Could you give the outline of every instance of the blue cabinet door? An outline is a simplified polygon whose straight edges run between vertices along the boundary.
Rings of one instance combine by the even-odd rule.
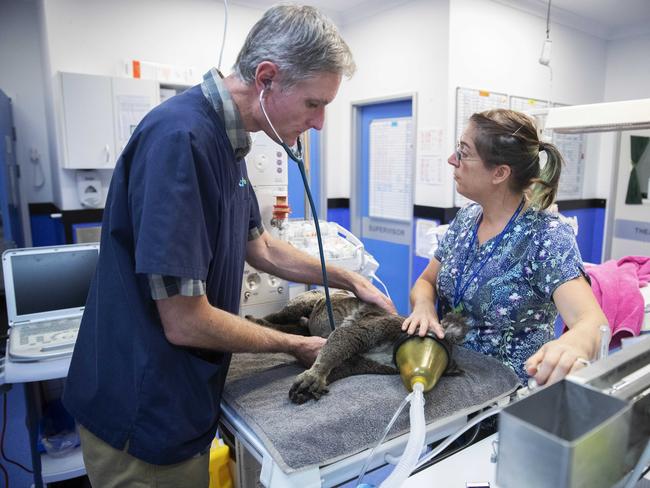
[[[13,124],[11,100],[0,89],[0,209],[2,234],[0,240],[4,240],[8,246],[24,247],[24,241],[21,216],[19,180],[19,168],[17,164],[15,152],[15,136]]]

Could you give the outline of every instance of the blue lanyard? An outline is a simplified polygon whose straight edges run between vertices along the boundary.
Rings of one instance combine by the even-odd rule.
[[[471,251],[477,238],[478,229],[482,220],[482,213],[478,218],[474,228],[468,250],[465,256],[465,262],[463,263],[462,270],[459,270],[455,283],[453,306],[455,311],[459,311],[459,306],[465,293],[474,279],[478,276],[487,262],[492,256],[498,247],[503,238],[511,229],[516,219],[523,208],[526,198],[522,198],[521,202],[502,231],[497,236],[488,255],[482,260],[476,269],[471,275],[464,285],[462,285],[462,278],[467,272],[471,263],[468,264],[468,258]]]

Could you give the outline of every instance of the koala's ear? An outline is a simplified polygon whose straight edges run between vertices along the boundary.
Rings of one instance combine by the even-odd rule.
[[[463,341],[469,329],[469,327],[464,317],[458,313],[453,312],[446,315],[440,323],[445,331],[445,339],[454,344],[461,344]]]

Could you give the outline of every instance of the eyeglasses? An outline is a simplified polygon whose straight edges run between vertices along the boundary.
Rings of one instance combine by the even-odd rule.
[[[457,160],[459,164],[461,161],[466,160],[464,161],[475,159],[481,159],[477,156],[472,157],[464,156],[463,155],[461,149],[461,144],[459,140],[456,145],[456,148],[454,152],[456,160]]]

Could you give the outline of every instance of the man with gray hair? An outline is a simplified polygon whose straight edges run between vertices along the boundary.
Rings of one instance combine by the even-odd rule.
[[[85,466],[93,487],[143,486],[183,488],[208,487],[208,449],[216,431],[221,395],[232,352],[287,352],[309,366],[324,343],[322,338],[287,335],[246,321],[237,317],[244,260],[258,269],[292,281],[321,284],[321,263],[264,232],[254,191],[249,184],[244,159],[252,144],[248,132],[264,131],[277,142],[292,146],[303,131],[323,126],[325,106],[335,98],[343,74],[349,76],[355,71],[351,53],[332,23],[312,7],[280,6],[272,7],[252,29],[238,57],[234,73],[224,79],[215,68],[207,73],[202,83],[154,108],[139,124],[116,165],[103,217],[100,256],[77,340],[64,393],[64,404],[79,424]],[[349,290],[362,299],[394,312],[393,304],[363,277],[335,267],[328,267],[332,286]]]

